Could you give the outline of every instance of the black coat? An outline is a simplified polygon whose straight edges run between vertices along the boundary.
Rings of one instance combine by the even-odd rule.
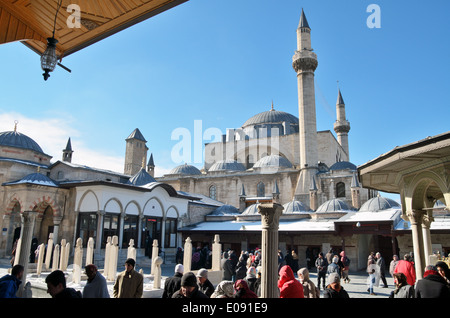
[[[450,291],[444,279],[439,275],[431,274],[422,279],[418,280],[415,290],[415,298],[450,298]]]
[[[223,267],[223,275],[222,280],[232,280],[232,276],[234,276],[235,275],[234,268],[232,261],[229,259],[228,259],[224,262]]]
[[[177,272],[173,276],[166,279],[163,293],[162,298],[171,298],[173,294],[181,288],[181,279],[183,275],[182,274]]]
[[[199,290],[198,285],[193,292],[190,298],[208,298],[204,293]],[[185,299],[189,297],[185,297],[181,292],[181,290],[179,290],[173,294],[172,298],[183,298]]]
[[[339,292],[331,288],[330,285],[328,285],[323,294],[323,298],[349,298],[349,296],[342,286]]]
[[[210,297],[214,291],[215,289],[212,283],[207,279],[201,286],[199,283],[199,290],[203,293],[208,297]]]

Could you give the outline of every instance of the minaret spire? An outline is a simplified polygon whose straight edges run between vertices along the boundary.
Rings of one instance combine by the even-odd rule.
[[[71,138],[69,137],[67,144],[65,149],[63,149],[63,154],[62,161],[68,162],[71,163],[72,159],[73,150],[72,149],[71,142]]]
[[[295,198],[303,202],[310,202],[310,185],[312,178],[318,171],[318,154],[315,99],[314,72],[318,65],[317,55],[313,51],[311,44],[311,29],[307,21],[305,13],[302,8],[300,22],[297,31],[297,49],[293,57],[293,67],[297,74],[298,90],[299,124],[300,162],[300,171],[295,192]]]
[[[334,124],[334,129],[337,135],[337,139],[340,144],[347,155],[347,161],[349,161],[349,152],[348,133],[350,130],[350,123],[346,120],[345,105],[340,89],[338,87],[338,95],[336,105],[337,120]]]

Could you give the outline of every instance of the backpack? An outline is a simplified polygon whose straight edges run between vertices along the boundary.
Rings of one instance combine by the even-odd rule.
[[[345,267],[349,266],[351,261],[350,260],[348,257],[345,257],[344,262],[344,266],[347,266]]]

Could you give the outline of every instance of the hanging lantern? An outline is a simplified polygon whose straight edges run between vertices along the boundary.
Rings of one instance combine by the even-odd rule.
[[[55,69],[57,62],[58,58],[56,54],[56,44],[59,42],[53,37],[51,38],[47,38],[48,43],[45,52],[42,54],[41,59],[41,67],[45,72],[44,74],[43,72],[44,80],[47,80],[50,76],[49,72],[50,73]]]

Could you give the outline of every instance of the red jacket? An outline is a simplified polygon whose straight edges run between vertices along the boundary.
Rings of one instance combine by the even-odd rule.
[[[400,260],[396,266],[394,272],[395,273],[402,273],[406,276],[407,280],[407,283],[412,286],[414,286],[416,280],[416,276],[415,269],[412,263],[408,261],[404,260]]]
[[[295,277],[293,272],[290,266],[286,265],[280,269],[279,274],[280,278],[278,282],[278,287],[280,291],[280,298],[304,298],[303,286]]]

